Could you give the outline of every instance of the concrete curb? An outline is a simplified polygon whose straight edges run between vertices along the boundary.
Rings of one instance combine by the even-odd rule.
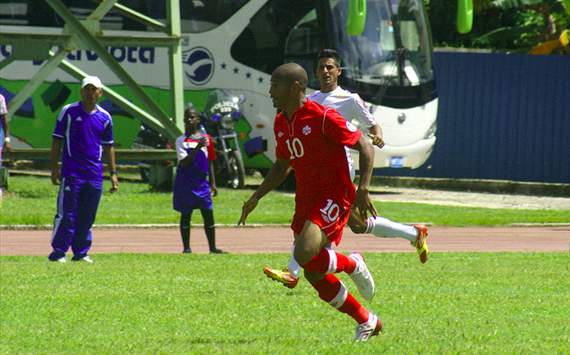
[[[179,224],[99,224],[95,224],[92,229],[179,229]],[[43,225],[0,225],[0,231],[5,230],[52,230],[53,226],[54,225],[47,224]],[[290,224],[247,224],[247,225],[238,227],[240,228],[263,228],[267,227],[272,228],[290,228]],[[235,224],[216,224],[215,228],[238,228]],[[204,224],[192,224],[192,227],[198,228],[202,228]]]
[[[441,190],[462,191],[477,192],[500,193],[539,196],[570,197],[570,184],[533,182],[524,182],[501,180],[463,179],[433,178],[399,177],[373,176],[372,181],[372,185],[384,185],[396,187],[424,188]]]
[[[502,193],[538,196],[570,197],[570,183],[566,184],[560,183],[525,182],[502,180],[468,179],[432,178],[404,177],[388,176],[372,176],[372,185],[385,185],[395,187],[424,188],[430,189],[473,192]],[[31,171],[11,170],[10,174],[16,176],[35,176],[50,177],[49,172],[39,171]],[[141,179],[125,176],[121,176],[119,180],[135,182],[141,182]]]
[[[178,224],[102,224],[100,225],[94,225],[92,229],[178,229]],[[515,228],[520,227],[570,227],[570,223],[514,223],[512,224],[497,226],[470,226],[465,228],[481,227],[488,228],[496,227],[498,228],[511,227]],[[251,229],[260,228],[282,228],[289,229],[291,224],[246,224],[248,225],[238,227],[234,224],[215,224],[216,228],[230,229],[233,228],[247,228]],[[53,226],[49,225],[0,225],[0,231],[5,230],[52,230]],[[433,223],[419,222],[417,223],[404,223],[407,224],[424,224],[428,226],[433,226]],[[202,228],[204,224],[192,224],[193,227],[198,228]]]

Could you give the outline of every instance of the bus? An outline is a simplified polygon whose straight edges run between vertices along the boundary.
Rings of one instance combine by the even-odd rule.
[[[201,110],[205,108],[210,93],[216,89],[240,98],[241,119],[235,124],[246,169],[264,170],[270,167],[275,158],[275,144],[272,130],[275,113],[268,91],[271,72],[284,62],[295,62],[303,66],[309,75],[309,91],[319,89],[314,73],[315,57],[321,48],[336,48],[342,59],[341,86],[360,95],[383,130],[386,146],[382,149],[375,148],[374,168],[417,168],[427,160],[435,144],[438,100],[432,62],[432,45],[429,25],[422,0],[181,0],[180,5],[184,86],[184,100]],[[57,114],[65,103],[79,98],[79,82],[63,70],[58,69],[51,73],[11,118],[11,131],[14,147],[47,148],[51,143],[51,134]],[[109,53],[162,108],[169,108],[168,73],[163,69],[168,62],[167,49],[158,47],[139,47],[126,44],[106,47]],[[62,34],[64,23],[44,1],[12,0],[0,4],[0,63],[12,55],[12,46],[1,41],[3,29]],[[131,148],[147,145],[150,136],[158,136],[141,120],[103,97],[101,105],[113,114],[117,148]],[[65,59],[89,74],[99,76],[106,85],[136,103],[136,99],[92,50],[79,49],[68,52]],[[34,76],[42,64],[41,60],[18,60],[0,67],[0,91],[8,101]],[[151,30],[148,26],[137,22],[112,9],[100,22],[101,29],[107,33],[118,31],[125,34]],[[131,9],[160,21],[166,18],[165,1],[121,0]],[[92,0],[61,0],[79,20],[85,18],[96,6]]]

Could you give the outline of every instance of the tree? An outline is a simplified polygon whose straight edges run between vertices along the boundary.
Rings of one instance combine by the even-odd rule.
[[[564,30],[569,28],[570,22],[570,0],[474,0],[473,6],[474,10],[473,30],[467,34],[459,34],[454,28],[454,20],[448,15],[455,12],[457,8],[456,0],[429,0],[428,11],[432,27],[432,33],[436,46],[444,46],[478,48],[483,48],[498,51],[527,53],[532,48],[543,42],[556,40],[560,37]]]

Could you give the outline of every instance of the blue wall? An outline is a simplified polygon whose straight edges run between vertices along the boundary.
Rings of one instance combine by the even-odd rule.
[[[435,67],[440,98],[438,120],[437,141],[433,154],[420,169],[380,169],[379,175],[454,178],[489,179],[562,183],[570,183],[570,56],[543,56],[437,52],[435,56]]]

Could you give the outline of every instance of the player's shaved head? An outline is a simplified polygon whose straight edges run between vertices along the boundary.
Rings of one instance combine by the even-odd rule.
[[[269,93],[274,107],[285,112],[289,116],[293,114],[303,104],[305,96],[305,92],[308,82],[308,77],[306,71],[299,65],[295,63],[286,63],[276,68],[272,73]]]
[[[281,65],[274,70],[272,74],[272,80],[275,81],[287,83],[292,83],[296,81],[304,88],[306,88],[308,83],[308,77],[306,72],[303,67],[298,64],[294,63],[287,63],[282,65]]]

